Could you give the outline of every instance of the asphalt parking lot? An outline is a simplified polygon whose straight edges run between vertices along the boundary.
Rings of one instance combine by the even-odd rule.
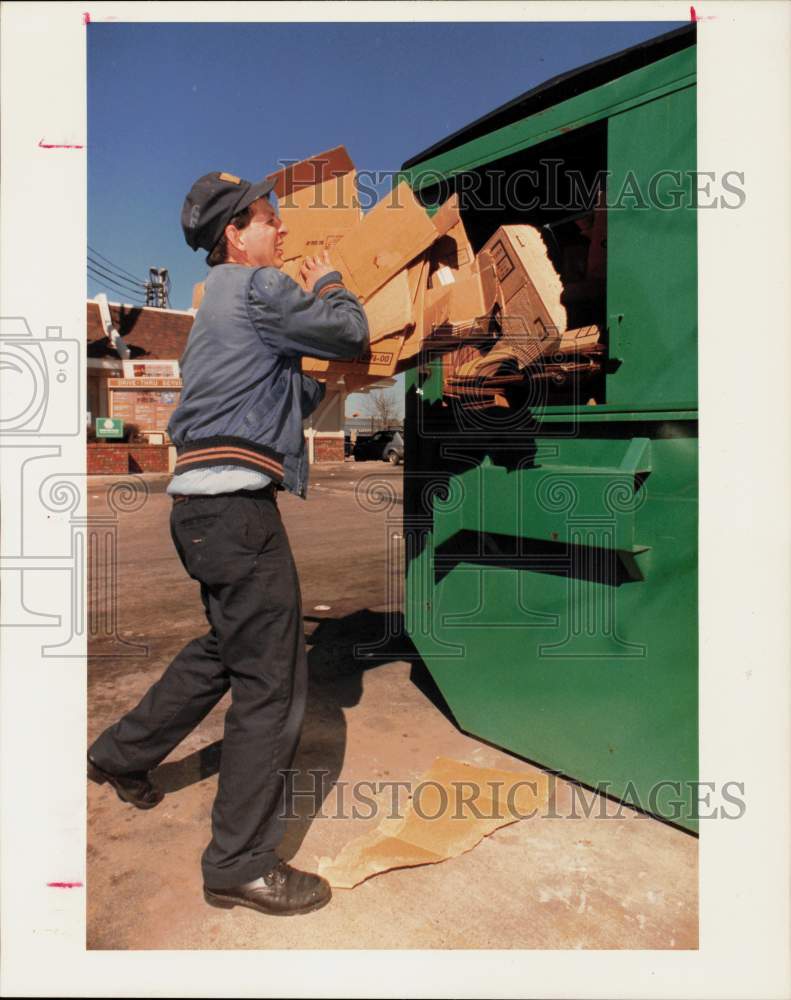
[[[226,702],[222,702],[152,775],[167,797],[157,808],[144,813],[121,803],[107,786],[88,785],[87,948],[100,950],[342,948],[509,949],[697,949],[698,840],[679,830],[606,801],[589,816],[571,819],[563,808],[573,792],[569,783],[558,783],[559,818],[540,816],[502,827],[467,853],[440,864],[390,871],[349,890],[336,890],[331,904],[316,913],[284,920],[241,909],[218,911],[204,904],[199,859],[208,838]],[[339,782],[419,780],[437,756],[536,775],[537,767],[460,732],[398,626],[402,607],[399,516],[402,469],[379,462],[346,462],[314,467],[308,501],[281,494],[280,505],[300,572],[311,679],[306,719],[295,768],[324,771],[327,804]],[[89,666],[89,741],[138,700],[178,650],[206,627],[196,584],[186,576],[169,539],[167,477],[144,477],[147,494],[138,508],[118,515],[118,638],[93,641]],[[290,822],[280,853],[299,868],[314,869],[321,857],[334,857],[348,841],[376,825],[378,818],[354,817],[334,803],[317,817],[302,815]],[[110,477],[95,477],[89,491],[92,516],[105,512]]]

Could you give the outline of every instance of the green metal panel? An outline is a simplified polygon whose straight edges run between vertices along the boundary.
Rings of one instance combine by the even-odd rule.
[[[607,380],[607,401],[611,404],[627,404],[639,410],[649,400],[652,405],[685,406],[697,398],[697,252],[694,172],[696,168],[696,91],[694,86],[611,118],[608,129],[609,201],[616,192],[629,192],[632,177],[647,204],[625,196],[622,205],[608,211],[607,301],[611,357],[621,360],[621,365]],[[657,179],[655,197],[648,199],[653,177]]]
[[[608,436],[563,439],[536,437],[536,467],[505,469],[487,461],[449,479],[431,509],[432,530],[411,541],[406,627],[463,730],[590,784],[607,783],[607,790],[690,827],[695,828],[694,782],[697,778],[696,563],[695,553],[697,445],[694,422],[640,424],[636,438],[633,422],[607,426]],[[661,781],[679,782],[681,794],[656,788]],[[453,542],[464,536],[471,540],[456,554]],[[406,514],[408,526],[420,520],[412,508]],[[442,469],[441,444],[431,467]],[[424,488],[429,472],[415,479]]]
[[[404,519],[407,551],[406,628],[463,729],[586,783],[598,786],[690,828],[696,829],[697,731],[697,541],[696,226],[689,200],[673,209],[634,206],[624,197],[623,208],[608,213],[607,311],[610,366],[605,403],[594,407],[553,406],[528,415],[520,427],[491,425],[489,437],[459,424],[454,408],[443,403],[441,366],[437,363],[407,374]],[[643,192],[659,170],[682,170],[681,189],[689,199],[695,162],[694,46],[412,168],[412,184],[429,183],[426,167],[448,175],[480,166],[594,120],[608,118],[609,199],[632,176]],[[665,176],[657,187],[660,197],[669,196],[676,179]]]
[[[587,124],[604,119],[672,92],[695,85],[695,51],[692,47],[657,61],[641,69],[553,106],[540,113],[502,128],[414,166],[400,175],[415,191],[434,185],[439,177],[448,177],[492,162],[518,150],[525,149],[561,135]]]

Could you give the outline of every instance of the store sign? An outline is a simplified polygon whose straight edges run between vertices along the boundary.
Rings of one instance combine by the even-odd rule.
[[[110,414],[128,424],[133,424],[142,432],[165,432],[173,412],[179,403],[182,385],[181,379],[159,378],[140,378],[134,379],[116,378],[107,380]]]
[[[118,439],[123,437],[123,421],[119,419],[103,417],[99,417],[96,421],[96,434],[97,438],[111,438]]]
[[[155,378],[160,379],[172,379],[180,377],[179,364],[177,360],[124,360],[123,365],[123,374],[125,379]]]
[[[181,378],[144,378],[111,378],[107,380],[108,389],[180,389],[182,385]]]

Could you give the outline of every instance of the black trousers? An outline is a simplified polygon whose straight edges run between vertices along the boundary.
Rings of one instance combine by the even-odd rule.
[[[273,491],[193,497],[174,502],[171,517],[171,535],[186,572],[199,582],[210,630],[184,647],[137,706],[100,736],[88,751],[100,768],[119,774],[153,769],[204,718],[230,688],[232,701],[225,718],[218,788],[212,812],[212,838],[201,859],[205,885],[225,889],[257,878],[277,862],[275,848],[283,835],[283,779],[279,772],[292,766],[305,710],[307,671],[299,581],[289,542],[276,505]]]

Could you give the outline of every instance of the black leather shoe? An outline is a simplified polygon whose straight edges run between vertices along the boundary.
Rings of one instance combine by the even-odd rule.
[[[164,797],[164,793],[155,789],[149,780],[148,773],[143,771],[122,775],[114,775],[102,770],[88,755],[88,778],[99,784],[108,783],[113,787],[121,800],[141,809],[149,809],[159,804]]]
[[[228,889],[210,889],[204,885],[204,899],[212,906],[229,909],[237,905],[248,907],[262,913],[273,915],[290,915],[307,913],[319,909],[331,900],[331,890],[328,882],[318,875],[300,871],[280,861],[274,868],[256,880]]]

